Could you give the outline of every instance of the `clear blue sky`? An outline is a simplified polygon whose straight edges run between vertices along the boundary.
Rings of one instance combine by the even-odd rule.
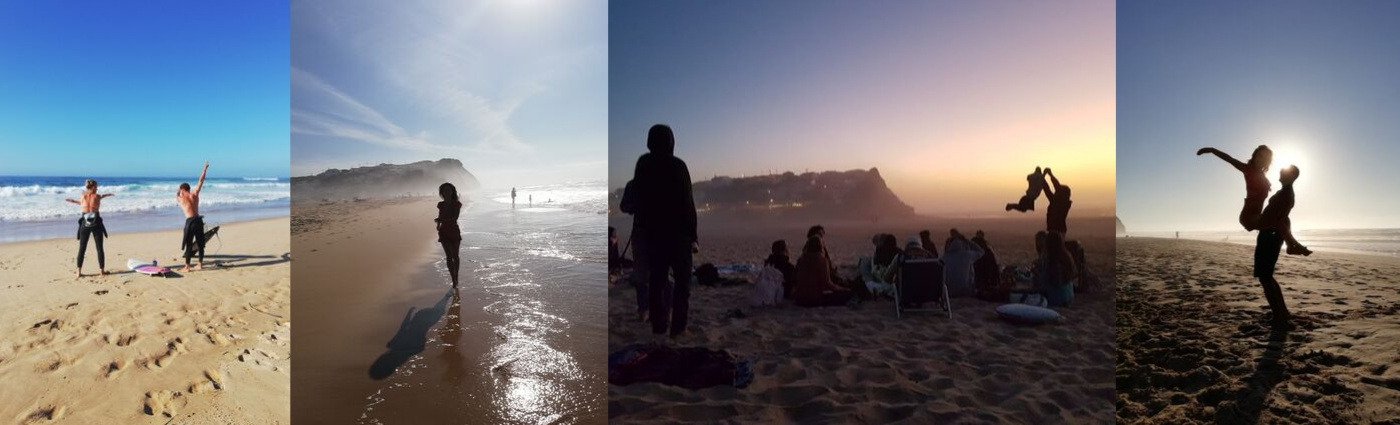
[[[1242,175],[1215,158],[1193,155],[1202,146],[1215,146],[1243,160],[1261,143],[1274,147],[1277,156],[1269,177],[1277,191],[1280,162],[1295,162],[1301,169],[1293,220],[1296,229],[1400,227],[1400,201],[1396,163],[1400,156],[1400,1],[1287,1],[1264,2],[1150,1],[1120,3],[1118,17],[1118,214],[1131,231],[1234,230],[1245,193]]]
[[[621,187],[630,177],[637,157],[645,152],[646,131],[654,123],[670,123],[677,133],[677,154],[687,161],[694,179],[767,173],[879,168],[892,190],[921,213],[939,215],[1003,215],[1005,205],[1026,192],[1026,176],[1038,165],[1049,166],[1073,189],[1078,213],[1112,215],[1114,190],[1114,3],[1110,1],[1039,2],[905,1],[876,2],[803,0],[749,2],[732,1],[612,2],[611,102],[609,161],[610,187]]]
[[[461,159],[486,187],[503,187],[606,178],[608,95],[608,3],[598,0],[555,2],[532,0],[433,1],[308,0],[292,2],[292,175],[310,175],[328,169],[451,157]]]
[[[289,116],[287,74],[289,55],[287,3],[274,1],[228,2],[158,0],[129,2],[93,1],[0,1],[0,175],[165,177],[197,175],[204,160],[211,161],[210,175],[232,177],[284,177],[289,175]]]

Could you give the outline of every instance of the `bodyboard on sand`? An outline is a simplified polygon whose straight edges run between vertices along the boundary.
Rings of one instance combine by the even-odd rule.
[[[153,276],[158,275],[163,277],[170,272],[170,268],[159,267],[154,264],[134,259],[128,259],[128,266],[130,270],[139,273]]]
[[[1063,318],[1059,313],[1051,309],[1023,304],[1006,304],[995,308],[1000,319],[1013,323],[1020,324],[1035,325],[1055,322]]]

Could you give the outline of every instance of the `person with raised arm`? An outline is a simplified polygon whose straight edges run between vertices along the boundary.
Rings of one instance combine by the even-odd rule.
[[[192,270],[202,270],[204,256],[205,234],[203,216],[199,215],[199,199],[206,176],[209,164],[206,160],[197,184],[192,190],[188,183],[181,183],[177,192],[177,202],[181,208],[186,218],[182,236],[181,248],[184,252],[185,266],[181,272],[187,272],[191,270],[190,261],[197,251],[198,261]]]
[[[1197,151],[1197,155],[1213,154],[1242,173],[1245,179],[1247,195],[1239,216],[1239,223],[1248,231],[1258,230],[1266,199],[1272,187],[1266,175],[1272,163],[1273,151],[1265,145],[1259,145],[1253,152],[1248,162],[1242,162],[1219,150],[1211,147],[1202,148]],[[1313,252],[1298,242],[1292,233],[1290,223],[1285,223],[1277,230],[1288,247],[1286,252],[1291,255],[1309,255]]]
[[[85,190],[80,196],[78,200],[71,199],[64,199],[67,202],[79,205],[81,209],[81,214],[77,236],[79,243],[79,248],[76,261],[77,265],[77,272],[76,277],[82,277],[82,268],[84,261],[84,256],[89,238],[93,236],[99,264],[99,275],[106,275],[105,266],[105,255],[102,241],[107,237],[107,232],[99,212],[101,200],[115,195],[113,194],[97,194],[97,181],[88,178],[84,186]]]

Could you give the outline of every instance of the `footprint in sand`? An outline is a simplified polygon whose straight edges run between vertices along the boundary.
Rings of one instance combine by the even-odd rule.
[[[217,346],[224,346],[229,344],[229,340],[228,337],[218,332],[216,328],[204,325],[199,325],[196,332],[205,336],[209,341],[211,343]]]
[[[173,418],[177,413],[177,409],[185,404],[185,400],[182,393],[178,391],[163,391],[154,391],[146,393],[143,411],[148,415],[155,416],[163,416]]]
[[[48,423],[52,422],[55,423],[61,420],[66,413],[66,406],[45,406],[38,409],[27,416],[21,423],[26,425],[33,424]]]
[[[130,361],[123,359],[121,360],[116,360],[109,363],[105,368],[104,377],[109,379],[117,377],[124,369],[130,365]]]
[[[190,394],[197,394],[210,391],[225,389],[225,382],[223,376],[219,371],[212,369],[206,369],[202,377],[190,385],[189,390]]]
[[[128,335],[107,335],[105,338],[108,343],[114,344],[120,347],[128,346],[135,342],[139,337],[135,334]]]
[[[274,371],[281,371],[282,369],[276,365],[276,359],[272,354],[260,349],[245,349],[238,355],[238,360],[251,366]]]
[[[154,369],[163,368],[169,366],[177,356],[188,352],[185,345],[185,341],[183,337],[177,337],[169,343],[167,352],[157,357],[147,364],[147,368]]]

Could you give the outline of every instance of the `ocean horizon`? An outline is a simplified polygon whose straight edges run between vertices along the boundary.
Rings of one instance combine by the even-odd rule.
[[[39,240],[73,236],[80,208],[64,200],[78,197],[84,189],[83,185],[88,178],[98,181],[98,193],[116,195],[102,201],[101,213],[111,234],[181,229],[184,218],[174,198],[180,183],[197,184],[197,178],[145,177],[0,176],[0,243]],[[290,216],[290,180],[285,177],[255,176],[240,177],[207,177],[201,194],[200,211],[209,225]]]

